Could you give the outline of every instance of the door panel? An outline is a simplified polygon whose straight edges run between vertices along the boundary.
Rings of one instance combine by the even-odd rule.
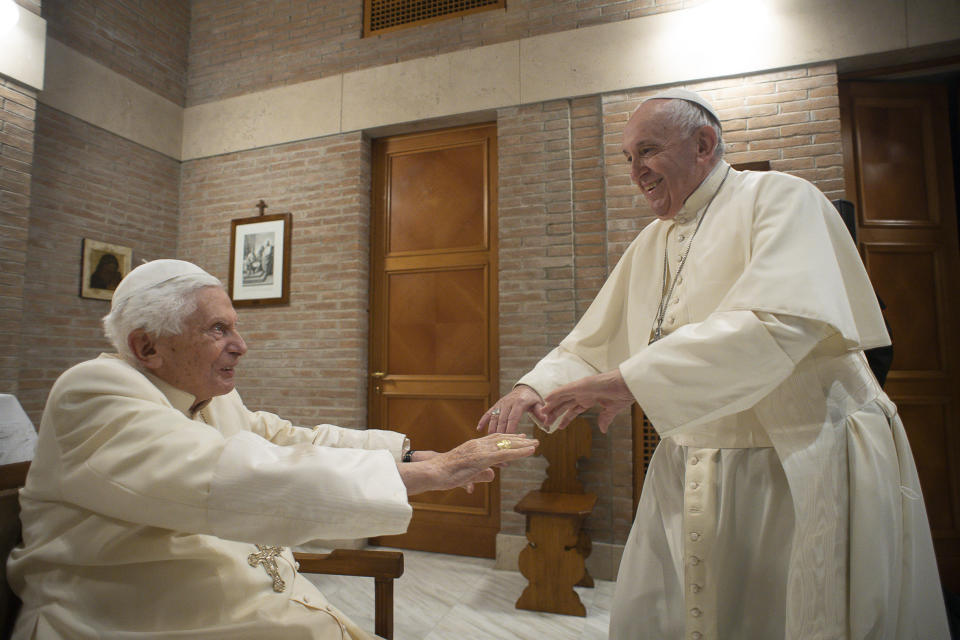
[[[861,247],[866,265],[879,297],[891,311],[887,315],[891,334],[896,337],[894,369],[902,374],[909,372],[937,372],[943,369],[943,344],[938,330],[943,323],[938,310],[943,306],[937,290],[936,264],[940,261],[936,246],[926,245],[862,242]],[[893,313],[900,310],[924,310],[924,313]]]
[[[420,424],[444,425],[445,429],[436,429],[424,434],[418,440],[417,446],[426,449],[440,451],[448,450],[473,437],[478,415],[487,409],[486,398],[428,398],[412,396],[398,396],[390,394],[386,399],[388,420],[401,432],[408,433]],[[434,491],[415,496],[417,508],[426,509],[437,507],[460,513],[468,513],[472,515],[486,516],[486,506],[489,500],[488,485],[481,484],[476,487],[473,494],[467,494],[463,491]]]
[[[487,373],[487,334],[488,326],[485,266],[458,270],[392,273],[387,278],[389,308],[388,371],[398,374],[447,375],[471,375],[485,377]]]
[[[869,224],[887,223],[905,225],[920,222],[929,222],[938,216],[936,191],[928,181],[933,150],[931,112],[927,105],[912,99],[900,99],[890,96],[861,96],[855,103],[853,116],[858,125],[859,154],[862,171],[861,186],[868,186],[862,192],[862,208],[864,221]],[[918,190],[917,185],[927,185]]]
[[[408,435],[414,449],[445,451],[479,435],[474,428],[497,392],[496,173],[496,127],[490,124],[377,140],[373,146],[373,188],[371,230],[371,303],[369,424],[374,427],[395,429]],[[406,535],[380,537],[376,542],[390,546],[487,557],[495,556],[495,538],[500,529],[499,478],[492,483],[477,486],[471,495],[461,489],[428,493],[410,498],[415,514]]]
[[[923,464],[917,465],[930,524],[933,530],[948,531],[957,527],[950,491],[951,483],[951,472],[948,451],[940,445],[948,439],[946,409],[944,403],[920,398],[900,398],[898,402],[898,411],[903,421],[916,460]]]
[[[482,145],[468,144],[463,146],[419,151],[409,154],[398,154],[390,158],[390,174],[404,179],[391,181],[389,187],[390,215],[389,254],[409,251],[450,250],[486,246],[485,182],[483,174],[486,150]]]
[[[960,264],[946,88],[936,84],[841,82],[840,93],[847,198],[856,204],[859,247],[873,284],[887,307],[885,314],[891,328],[894,356],[885,389],[900,411],[917,464],[944,585],[960,592],[960,423],[960,345],[956,330],[959,307]]]

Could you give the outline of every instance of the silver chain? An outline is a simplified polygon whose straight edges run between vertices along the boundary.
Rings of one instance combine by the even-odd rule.
[[[652,344],[663,337],[662,328],[668,304],[689,254],[695,237],[713,201],[725,182],[729,173],[729,166],[720,184],[709,200],[693,232],[679,263],[677,270],[672,278],[668,290],[667,286],[668,260],[668,245],[665,244],[661,297],[656,316],[653,335],[647,344]]]

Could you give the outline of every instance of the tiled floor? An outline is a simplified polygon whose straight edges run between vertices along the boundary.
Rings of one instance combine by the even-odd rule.
[[[493,570],[494,560],[472,558],[405,550],[405,573],[395,584],[395,640],[601,640],[606,638],[614,582],[597,580],[594,588],[575,588],[587,610],[586,618],[521,610],[513,607],[526,585],[526,579],[518,572]],[[320,588],[329,601],[365,629],[373,629],[373,579],[310,575],[310,579]]]

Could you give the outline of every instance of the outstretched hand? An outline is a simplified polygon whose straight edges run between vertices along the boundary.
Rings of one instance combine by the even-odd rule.
[[[423,461],[398,464],[398,469],[409,495],[435,490],[442,490],[464,487],[470,492],[474,483],[492,481],[495,476],[493,468],[517,459],[532,455],[539,441],[522,434],[492,434],[469,440],[449,451],[433,455]]]
[[[601,433],[606,433],[615,416],[635,401],[618,368],[612,371],[587,377],[556,389],[545,398],[542,411],[544,425],[550,425],[559,419],[556,429],[565,428],[574,418],[594,406],[600,406],[597,423]]]
[[[516,433],[520,420],[525,412],[529,412],[539,420],[542,420],[543,401],[539,394],[532,388],[526,385],[520,384],[490,407],[478,422],[477,430],[481,431],[485,429],[490,433]]]

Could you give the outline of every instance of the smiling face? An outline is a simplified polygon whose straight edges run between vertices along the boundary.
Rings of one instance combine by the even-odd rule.
[[[639,187],[654,213],[659,219],[669,219],[675,216],[689,196],[699,185],[718,161],[713,152],[717,143],[716,132],[704,125],[691,133],[683,130],[671,121],[669,114],[670,100],[654,99],[645,102],[634,112],[624,129],[622,151],[631,166],[631,179]]]
[[[194,395],[198,403],[229,392],[234,388],[235,368],[239,360],[247,351],[247,346],[237,330],[237,315],[226,292],[217,287],[205,287],[196,293],[197,308],[185,321],[180,335],[152,337],[153,353],[149,362],[143,361],[155,375],[177,388]]]

